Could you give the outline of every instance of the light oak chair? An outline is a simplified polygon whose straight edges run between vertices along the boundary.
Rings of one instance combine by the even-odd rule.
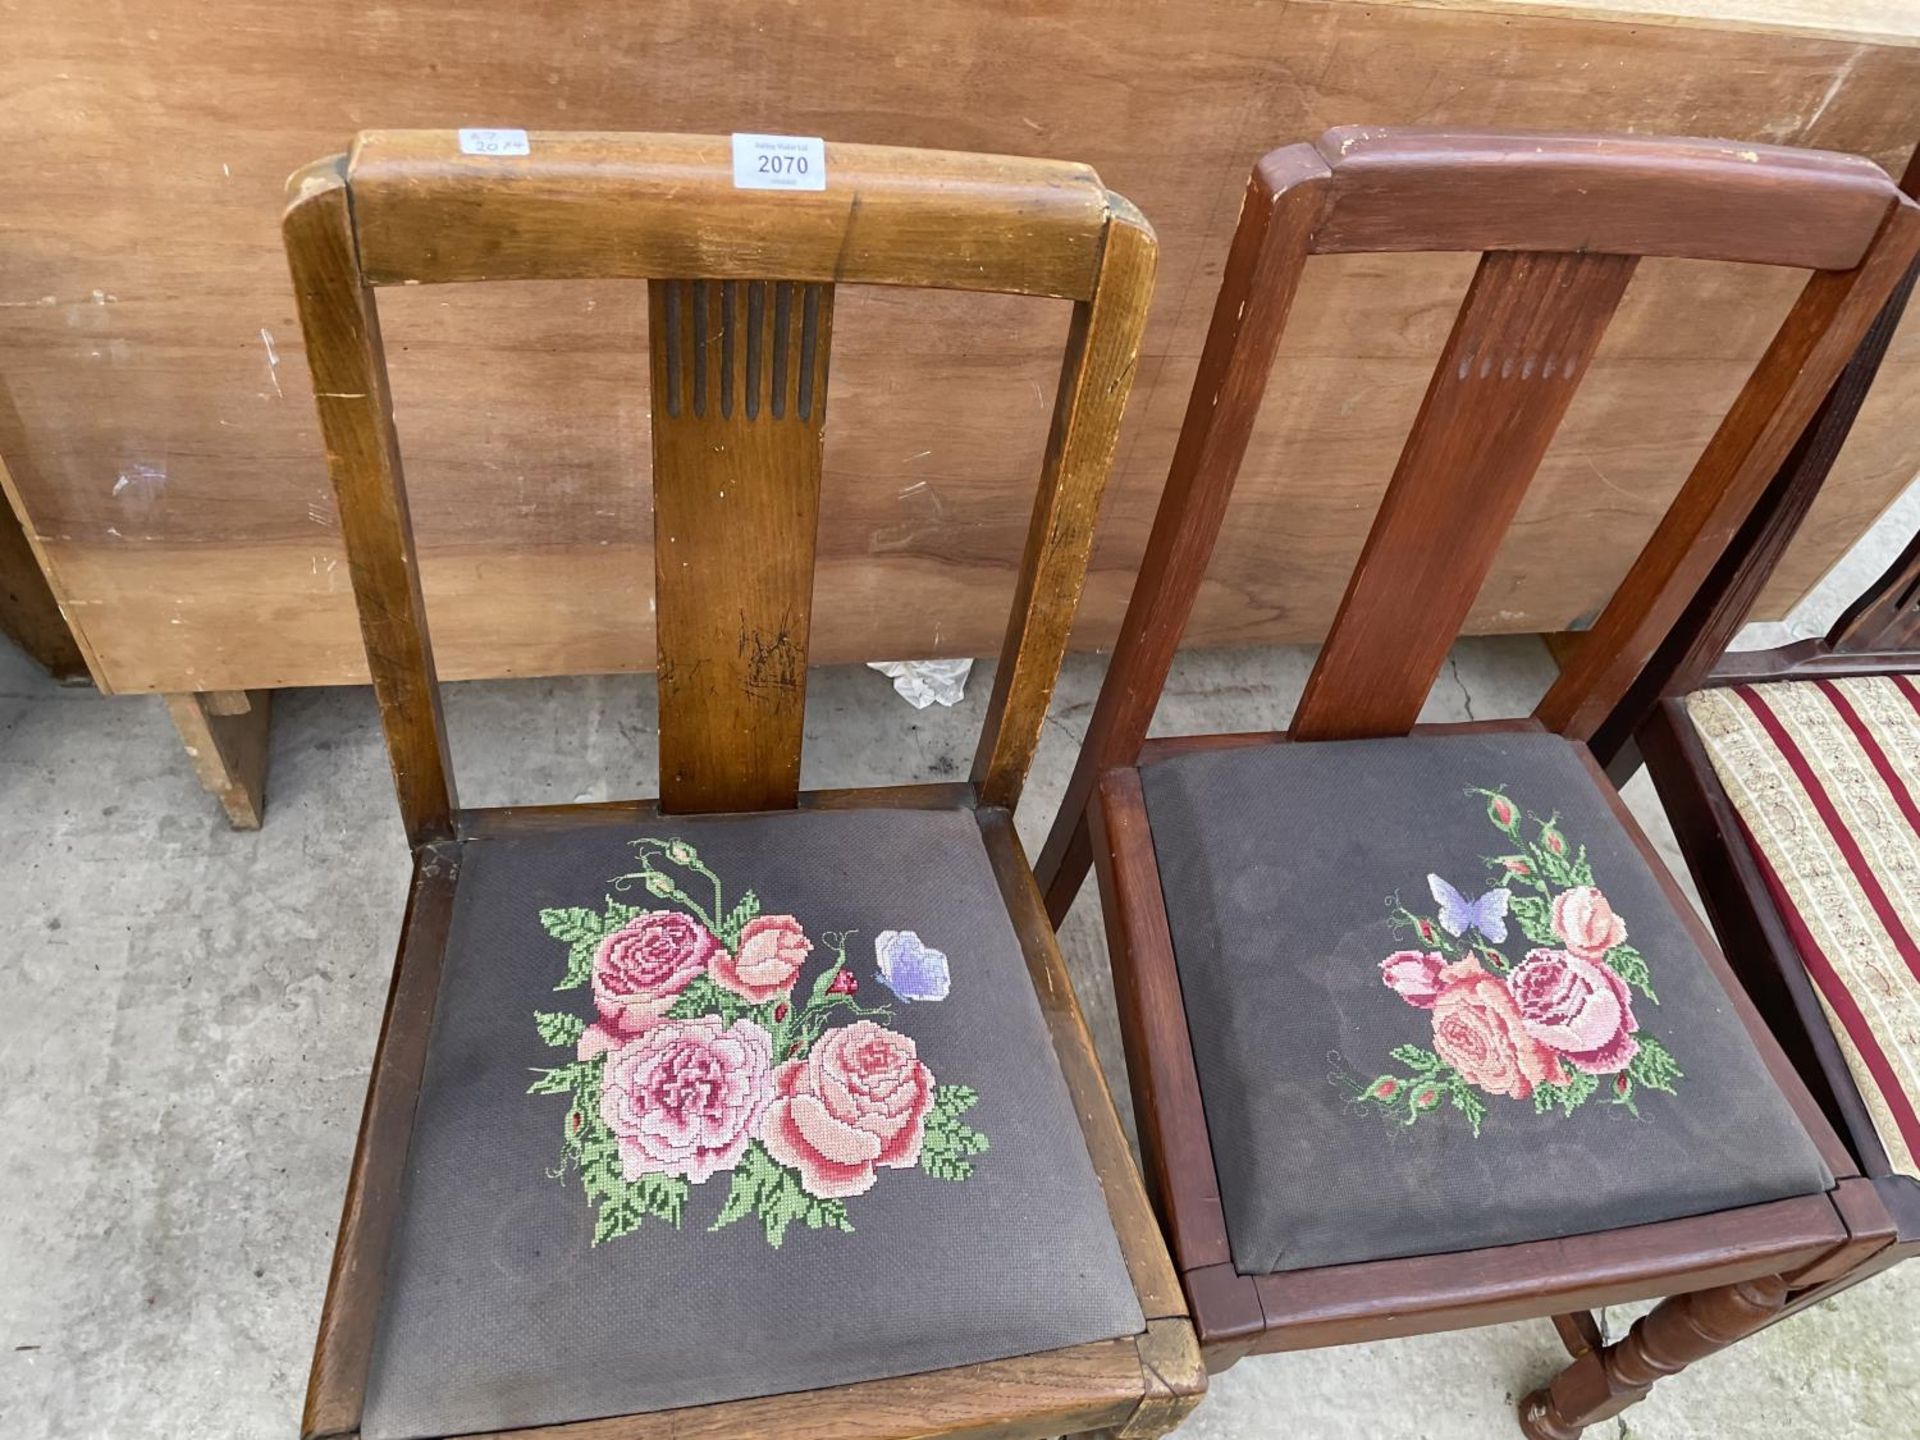
[[[1151,289],[1157,243],[1140,215],[1085,167],[1032,160],[828,144],[822,191],[736,190],[725,137],[533,133],[526,157],[466,156],[451,132],[374,132],[294,177],[284,230],[345,543],[414,867],[412,892],[347,1194],[304,1414],[306,1436],[407,1437],[504,1431],[558,1437],[1034,1436],[1105,1428],[1126,1436],[1162,1434],[1193,1406],[1205,1380],[1181,1293],[1135,1172],[1010,816],[1034,751],[1076,603]],[[644,278],[649,286],[660,747],[659,801],[473,811],[456,803],[374,298],[382,285],[566,277]],[[979,756],[970,782],[829,793],[798,790],[809,617],[835,295],[840,284],[929,286],[1063,299],[1074,305],[1049,443]]]
[[[1640,1398],[1653,1381],[1750,1333],[1885,1243],[1855,1226],[1874,1189],[1804,1087],[1584,744],[1628,691],[1759,497],[1920,244],[1920,213],[1874,165],[1851,157],[1694,140],[1465,134],[1349,128],[1268,154],[1254,170],[1167,485],[1105,683],[1038,873],[1056,924],[1096,868],[1148,1176],[1211,1368],[1245,1355],[1550,1315],[1576,1361],[1520,1409],[1534,1440],[1565,1440]],[[1287,733],[1145,739],[1262,403],[1291,301],[1309,255],[1393,251],[1484,252]],[[1530,720],[1419,727],[1419,712],[1641,255],[1804,267],[1815,272],[1645,548]],[[1603,1346],[1590,1307],[1667,1297],[1620,1342]]]

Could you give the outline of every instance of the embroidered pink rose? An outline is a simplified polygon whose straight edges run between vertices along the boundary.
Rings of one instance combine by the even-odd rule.
[[[1487,1091],[1518,1099],[1526,1099],[1539,1083],[1565,1083],[1566,1076],[1553,1052],[1527,1032],[1514,997],[1500,978],[1486,972],[1477,958],[1470,957],[1441,969],[1443,988],[1432,1004],[1434,1052],[1469,1082]]]
[[[643,912],[601,941],[595,953],[590,984],[600,1018],[581,1035],[577,1055],[583,1061],[617,1047],[661,1019],[687,985],[706,971],[710,956],[720,949],[717,939],[700,924],[679,912]]]
[[[1423,1008],[1431,1008],[1442,987],[1440,978],[1445,962],[1437,952],[1397,951],[1382,962],[1381,970],[1384,983],[1411,1004]]]
[[[1535,948],[1507,979],[1529,1035],[1557,1051],[1578,1069],[1594,1076],[1622,1071],[1640,1049],[1632,1034],[1638,1029],[1627,986],[1610,968],[1572,953]]]
[[[864,1193],[876,1182],[876,1166],[909,1168],[919,1163],[925,1120],[935,1087],[930,1071],[918,1059],[912,1039],[864,1020],[824,1033],[807,1056],[780,1064],[773,1072],[774,1095],[761,1126],[761,1139],[772,1158],[799,1171],[803,1188],[819,1198],[840,1198]]]
[[[1611,949],[1627,940],[1627,928],[1600,890],[1590,885],[1564,891],[1553,901],[1552,930],[1564,943],[1569,952],[1584,959],[1598,961]]]
[[[812,948],[797,919],[789,915],[755,917],[742,927],[736,950],[716,949],[707,965],[714,981],[731,992],[757,1004],[788,992]]]
[[[724,1029],[717,1015],[688,1020],[667,1020],[656,1024],[609,1054],[605,1064],[600,1116],[617,1139],[623,1175],[631,1181],[647,1174],[678,1175],[696,1184],[739,1163],[770,1100],[771,1037],[756,1023],[743,1019]]]

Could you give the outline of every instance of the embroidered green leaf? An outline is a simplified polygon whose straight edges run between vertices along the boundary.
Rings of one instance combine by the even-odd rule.
[[[748,922],[760,914],[761,904],[755,892],[749,889],[722,921],[719,937],[730,949],[738,944],[741,930]]]
[[[757,1141],[750,1144],[732,1173],[729,1192],[718,1217],[709,1229],[716,1230],[756,1213],[761,1220],[767,1242],[776,1249],[783,1244],[785,1232],[791,1224],[802,1223],[812,1229],[832,1228],[851,1233],[853,1228],[841,1201],[823,1200],[807,1194],[794,1171],[775,1162]]]
[[[1535,1087],[1533,1097],[1536,1114],[1546,1114],[1557,1108],[1567,1117],[1592,1096],[1598,1087],[1598,1082],[1594,1076],[1578,1070],[1567,1070],[1568,1080],[1563,1084],[1544,1083]]]
[[[1552,905],[1545,897],[1515,895],[1509,901],[1509,912],[1523,933],[1534,945],[1549,946],[1557,944],[1552,927]]]
[[[573,1094],[584,1075],[591,1075],[597,1080],[598,1062],[577,1062],[568,1065],[550,1069],[533,1071],[536,1077],[526,1093],[533,1095],[564,1094]]]
[[[926,1117],[921,1150],[921,1167],[927,1173],[942,1180],[959,1181],[969,1178],[974,1173],[971,1158],[990,1149],[988,1137],[965,1124],[958,1118],[978,1102],[977,1092],[963,1085],[941,1085],[936,1087],[932,1104]]]
[[[1684,1077],[1684,1073],[1662,1043],[1655,1037],[1643,1032],[1638,1035],[1639,1049],[1629,1064],[1625,1073],[1634,1084],[1669,1094],[1675,1094],[1673,1082]]]
[[[1429,1074],[1439,1068],[1442,1063],[1437,1055],[1418,1046],[1406,1044],[1394,1048],[1390,1053],[1394,1059],[1424,1074]]]
[[[569,907],[558,909],[545,909],[539,912],[539,919],[544,929],[554,938],[568,942],[590,941],[596,942],[603,937],[605,926],[602,916],[591,909],[583,907]]]
[[[550,935],[569,944],[567,971],[556,990],[576,988],[589,980],[595,951],[604,936],[625,921],[611,921],[585,906],[541,910],[539,917],[542,925]]]
[[[717,1014],[729,1025],[746,1003],[717,984],[710,976],[702,975],[694,978],[680,994],[666,1013],[669,1019],[688,1019]]]
[[[1586,847],[1581,845],[1570,867],[1570,871],[1574,884],[1578,886],[1591,886],[1594,882]]]
[[[1651,985],[1650,970],[1643,956],[1632,945],[1622,944],[1614,947],[1605,954],[1604,961],[1611,970],[1630,986],[1641,991],[1655,1004],[1660,1003]]]
[[[536,1011],[533,1016],[541,1041],[550,1046],[570,1048],[575,1046],[586,1029],[586,1021],[580,1017],[562,1012]]]
[[[1471,1086],[1456,1072],[1449,1071],[1447,1079],[1447,1094],[1452,1107],[1463,1114],[1469,1123],[1474,1137],[1479,1139],[1482,1123],[1486,1114],[1485,1104]]]

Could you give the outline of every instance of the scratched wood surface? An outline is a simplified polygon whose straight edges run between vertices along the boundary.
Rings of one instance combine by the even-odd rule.
[[[1692,133],[1857,151],[1897,170],[1920,129],[1920,29],[1911,4],[1681,5],[1652,17],[1609,3],[1299,4],[928,1],[905,19],[840,0],[797,8],[767,0],[663,1],[629,16],[573,0],[513,13],[410,0],[377,12],[132,0],[120,7],[44,6],[6,12],[0,103],[11,139],[0,164],[0,457],[97,677],[114,690],[242,689],[363,679],[364,661],[276,227],[285,175],[372,125],[775,131],[1084,160],[1143,209],[1163,241],[1158,295],[1075,643],[1112,640],[1177,434],[1248,165],[1262,151],[1342,122]],[[552,281],[389,290],[380,301],[441,675],[448,678],[637,668],[652,657],[646,286]],[[1011,599],[1069,316],[1065,302],[889,294],[848,286],[836,297],[833,411],[825,445],[814,654],[820,661],[995,650]],[[1311,639],[1325,632],[1474,267],[1473,256],[1326,256],[1310,265],[1190,639],[1201,644]],[[1467,623],[1474,630],[1559,629],[1586,619],[1620,579],[1798,288],[1800,278],[1680,261],[1642,264]],[[1909,317],[1835,475],[1769,590],[1763,613],[1780,615],[1920,466],[1920,323]]]

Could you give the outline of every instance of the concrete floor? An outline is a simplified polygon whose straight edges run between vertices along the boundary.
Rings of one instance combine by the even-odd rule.
[[[287,1437],[295,1433],[326,1268],[402,906],[406,859],[372,701],[364,690],[285,691],[276,701],[267,826],[257,835],[231,832],[196,783],[159,702],[56,688],[0,646],[0,954],[0,1440],[94,1437]],[[1514,1440],[1514,1399],[1554,1372],[1562,1355],[1546,1322],[1247,1361],[1221,1378],[1183,1436]],[[1615,1437],[1915,1436],[1920,1366],[1914,1331],[1920,1265],[1889,1274],[1658,1389],[1651,1401],[1591,1433]],[[640,677],[448,686],[448,707],[463,799],[472,804],[573,801],[651,792],[655,755],[652,682]],[[977,671],[960,708],[914,713],[870,670],[817,671],[809,699],[806,785],[829,786],[963,775],[990,678]],[[1167,730],[1264,728],[1281,722],[1305,679],[1310,652],[1288,649],[1185,656],[1177,668],[1159,722]],[[1525,714],[1553,671],[1536,640],[1465,642],[1428,706],[1435,720]],[[1101,662],[1080,657],[1063,678],[1020,824],[1036,851],[1096,691]],[[1116,1090],[1125,1084],[1096,905],[1089,886],[1061,938]],[[1635,808],[1659,820],[1643,785]]]

